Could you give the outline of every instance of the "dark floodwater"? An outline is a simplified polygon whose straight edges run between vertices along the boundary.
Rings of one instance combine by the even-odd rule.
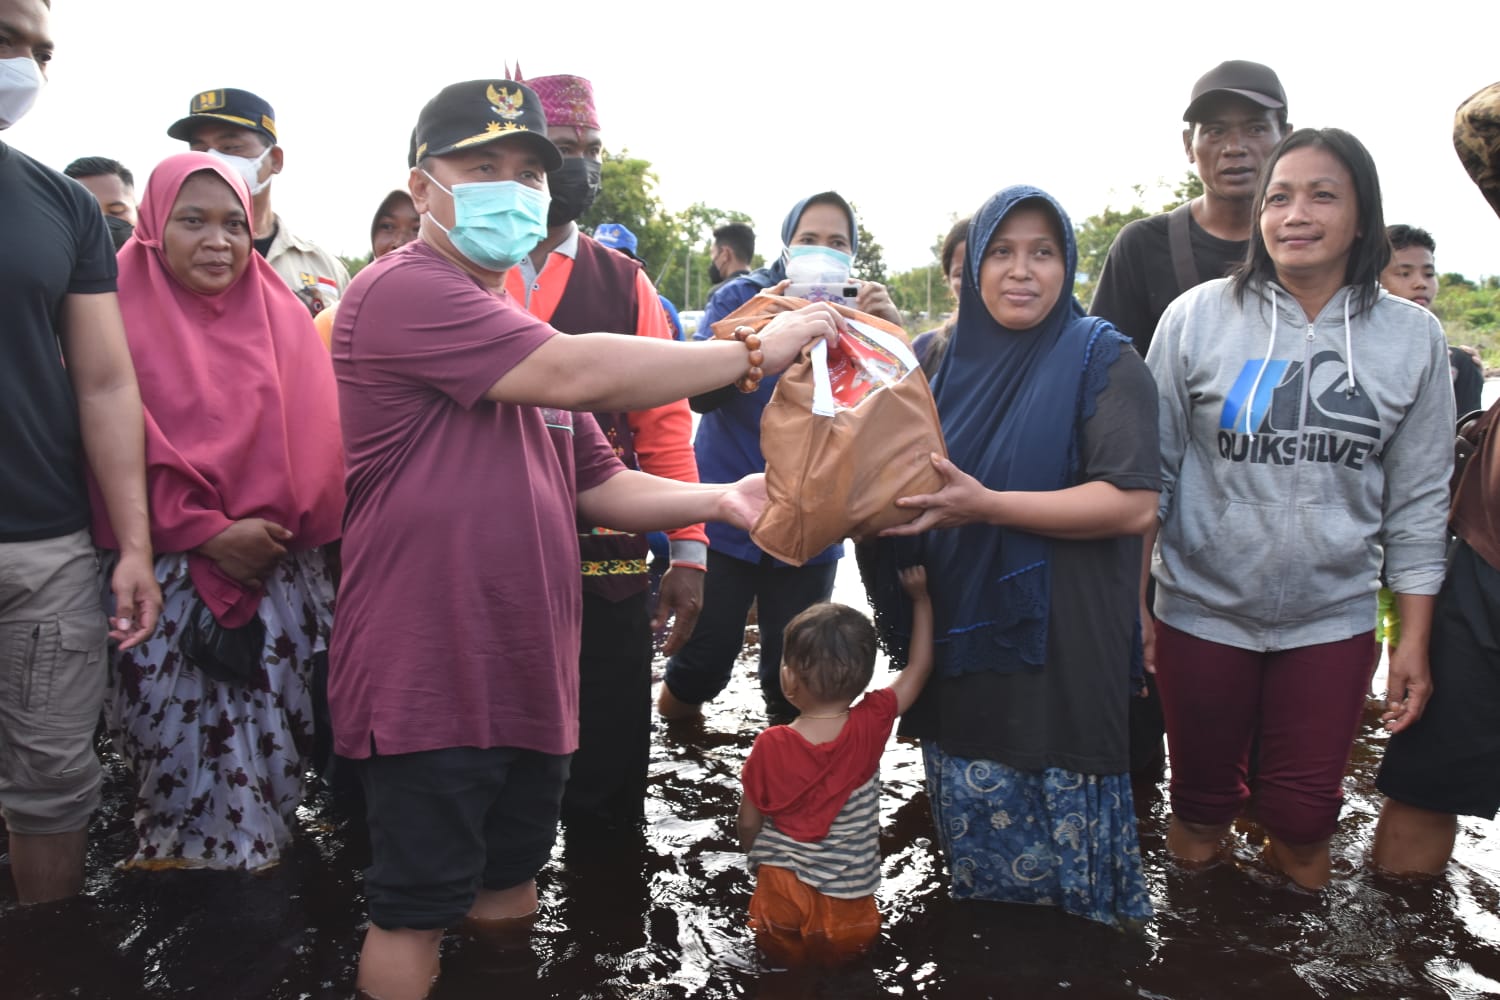
[[[1291,889],[1256,865],[1253,828],[1239,830],[1238,864],[1191,875],[1175,870],[1164,858],[1165,804],[1159,789],[1138,791],[1142,848],[1158,914],[1144,937],[1129,937],[1043,908],[949,902],[921,785],[922,766],[915,746],[893,742],[883,764],[884,881],[878,898],[887,923],[878,948],[860,967],[835,974],[801,976],[761,970],[743,924],[751,883],[733,838],[738,769],[759,724],[758,691],[749,662],[701,725],[657,727],[647,836],[611,847],[607,856],[580,853],[561,842],[542,877],[543,915],[528,946],[503,952],[456,936],[446,942],[437,1000],[480,998],[981,997],[1175,998],[1228,997],[1500,997],[1500,856],[1489,822],[1465,821],[1450,872],[1435,884],[1407,884],[1369,874],[1364,864],[1379,802],[1371,784],[1384,740],[1370,716],[1346,780],[1348,802],[1334,849],[1338,878],[1319,896]],[[111,863],[128,852],[127,796],[116,769],[92,835],[85,900],[21,910],[7,877],[0,882],[0,998],[315,998],[349,996],[362,929],[361,875],[368,849],[318,800],[304,809],[303,834],[282,865],[262,877],[209,872],[120,873]],[[839,595],[858,604],[858,588],[845,576]]]

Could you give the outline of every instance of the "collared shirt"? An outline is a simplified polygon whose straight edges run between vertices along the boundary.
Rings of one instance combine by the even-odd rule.
[[[280,215],[274,217],[275,233],[265,258],[314,316],[336,303],[350,281],[347,270],[340,260],[317,245],[292,233]]]

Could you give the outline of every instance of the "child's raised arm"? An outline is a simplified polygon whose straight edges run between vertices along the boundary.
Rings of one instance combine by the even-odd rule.
[[[913,604],[912,629],[907,665],[890,685],[898,700],[898,714],[904,714],[919,696],[931,672],[933,664],[933,609],[928,591],[925,568],[919,565],[900,570],[900,582]]]

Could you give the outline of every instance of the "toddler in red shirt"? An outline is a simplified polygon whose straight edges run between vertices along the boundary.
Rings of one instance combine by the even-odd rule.
[[[909,662],[888,687],[871,691],[853,705],[873,676],[877,638],[870,620],[850,607],[828,603],[814,605],[794,618],[785,629],[780,682],[786,699],[801,712],[790,725],[772,726],[758,736],[742,771],[743,796],[736,828],[758,882],[750,904],[750,924],[763,951],[775,962],[789,965],[842,963],[864,952],[878,936],[881,921],[873,898],[880,878],[878,764],[896,718],[916,700],[932,669],[932,610],[922,566],[901,571],[901,583],[914,604]]]

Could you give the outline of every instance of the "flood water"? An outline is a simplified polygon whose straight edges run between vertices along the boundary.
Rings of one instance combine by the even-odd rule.
[[[1198,873],[1180,872],[1165,859],[1165,785],[1137,790],[1142,850],[1157,914],[1144,936],[1130,936],[1042,908],[949,901],[922,788],[922,766],[916,745],[893,741],[882,765],[884,880],[878,898],[886,923],[878,948],[858,967],[836,973],[798,975],[761,968],[744,925],[752,885],[734,839],[738,770],[762,721],[750,647],[731,687],[699,723],[656,726],[646,835],[597,854],[559,844],[542,876],[543,912],[529,943],[501,950],[453,935],[446,942],[437,1000],[481,998],[984,997],[1171,998],[1500,997],[1500,846],[1488,821],[1463,821],[1454,862],[1440,881],[1418,885],[1372,875],[1364,865],[1380,800],[1371,786],[1384,741],[1371,709],[1346,780],[1347,804],[1334,846],[1336,880],[1318,896],[1292,889],[1257,865],[1257,832],[1248,826],[1238,831],[1237,863]],[[129,852],[128,795],[116,764],[91,835],[86,898],[68,903],[21,909],[6,872],[0,874],[0,998],[348,998],[363,927],[361,880],[368,847],[322,798],[304,808],[301,835],[280,866],[259,876],[211,872],[119,872],[112,863]],[[850,559],[836,597],[864,606]]]

